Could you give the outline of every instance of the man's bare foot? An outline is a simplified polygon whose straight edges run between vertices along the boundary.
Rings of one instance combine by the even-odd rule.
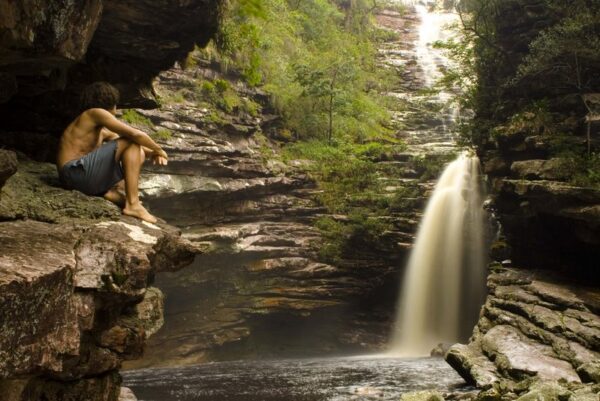
[[[104,199],[105,199],[121,207],[125,207],[126,200],[125,195],[118,190],[114,188],[112,188],[104,194]]]
[[[133,205],[127,204],[126,205],[123,210],[123,214],[141,219],[150,223],[157,223],[157,218],[149,213],[141,204],[142,203],[138,203]]]

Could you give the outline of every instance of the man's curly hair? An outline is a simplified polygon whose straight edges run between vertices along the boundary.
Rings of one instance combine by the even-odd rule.
[[[108,110],[112,109],[113,107],[117,105],[120,99],[120,94],[117,88],[107,82],[99,81],[86,86],[83,90],[80,97],[81,109],[85,110],[93,108],[102,108]]]

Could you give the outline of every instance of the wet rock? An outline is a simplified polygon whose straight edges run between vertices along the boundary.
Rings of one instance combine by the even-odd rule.
[[[494,327],[482,337],[482,351],[493,360],[498,370],[516,379],[522,379],[530,375],[535,375],[546,380],[553,380],[564,379],[568,381],[580,382],[579,378],[572,366],[567,362],[552,356],[552,351],[551,347],[541,345],[526,339],[523,334],[511,326],[499,325]]]
[[[443,343],[439,343],[435,348],[431,350],[430,355],[430,356],[435,357],[444,357],[445,355],[448,351],[451,345],[452,344]]]
[[[35,401],[39,400],[56,401],[75,400],[98,401],[117,401],[120,387],[121,379],[116,370],[97,377],[83,379],[69,382],[40,378],[34,378],[15,380],[0,380],[0,390],[4,400],[9,401]]]
[[[527,270],[497,268],[489,275],[488,284],[490,291],[471,341],[468,345],[455,344],[448,352],[446,359],[467,381],[481,388],[489,388],[492,384],[506,400],[506,392],[512,392],[523,395],[539,380],[565,383],[570,391],[581,386],[580,381],[591,382],[597,381],[597,362],[600,358],[596,337],[600,332],[600,318],[597,314],[597,304],[598,291],[573,283],[569,283],[542,272]],[[484,380],[491,377],[495,380]]]
[[[499,240],[492,243],[490,247],[490,255],[492,259],[496,261],[501,262],[510,258],[512,250],[510,246],[506,241]]]
[[[494,179],[492,183],[496,195],[493,207],[501,212],[500,219],[505,231],[506,237],[513,250],[511,257],[516,264],[530,267],[559,270],[564,266],[571,266],[571,275],[587,278],[593,274],[593,261],[599,259],[600,231],[600,209],[598,205],[600,193],[597,189],[578,187],[557,181],[536,180]],[[563,250],[557,253],[556,249]],[[566,257],[567,253],[573,256]]]

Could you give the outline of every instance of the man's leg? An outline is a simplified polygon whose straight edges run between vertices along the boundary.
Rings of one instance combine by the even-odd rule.
[[[112,188],[104,194],[104,198],[122,208],[125,206],[125,185],[124,180],[121,180]]]
[[[139,200],[139,193],[138,189],[140,170],[145,158],[144,152],[138,144],[126,140],[118,139],[122,143],[118,143],[116,155],[120,160],[123,167],[125,178],[125,206],[123,210],[124,214],[139,218],[149,222],[154,223],[158,220],[148,212],[141,204]]]

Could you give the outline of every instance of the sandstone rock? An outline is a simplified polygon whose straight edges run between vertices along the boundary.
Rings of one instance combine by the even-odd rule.
[[[600,360],[596,358],[596,360],[585,363],[580,366],[577,370],[577,372],[581,378],[585,382],[591,382],[600,383]]]
[[[539,180],[562,181],[570,179],[569,173],[564,169],[564,159],[554,158],[547,160],[529,160],[513,162],[511,166],[511,173],[518,178],[530,180]]]
[[[587,388],[578,389],[574,391],[570,396],[568,400],[571,401],[597,401],[599,397],[599,391],[596,389],[585,387]]]
[[[119,395],[118,401],[138,401],[137,397],[135,395],[131,389],[127,387],[121,387]]]
[[[516,329],[510,326],[499,325],[494,327],[482,337],[482,350],[494,360],[499,370],[517,379],[522,379],[530,375],[536,375],[543,379],[552,380],[564,379],[570,381],[579,382],[580,380],[573,368],[568,362],[553,357],[552,348],[538,344],[527,339]]]
[[[555,382],[538,382],[531,386],[531,387],[527,393],[517,398],[517,401],[536,401],[540,400],[551,401],[556,401],[569,400],[571,395],[570,391],[559,384]]]
[[[444,401],[444,399],[440,393],[436,391],[429,390],[427,391],[422,391],[406,393],[401,396],[400,400],[403,401]]]
[[[510,171],[510,167],[508,163],[502,158],[498,157],[495,157],[485,161],[483,165],[483,169],[484,173],[493,176],[502,176],[508,174]]]
[[[37,73],[41,76],[45,68],[47,70],[58,65],[81,60],[86,52],[99,21],[102,10],[102,0],[96,0],[83,3],[75,3],[61,0],[55,7],[50,7],[45,1],[35,1],[25,4],[6,1],[2,1],[1,5],[3,12],[0,21],[0,30],[7,32],[0,45],[3,51],[3,66],[29,62],[27,70],[30,74]]]
[[[494,388],[489,388],[491,389],[485,390],[483,391],[478,394],[476,400],[479,401],[502,401],[502,395],[498,390]]]
[[[77,221],[83,219],[116,219],[121,215],[120,210],[114,205],[98,197],[89,197],[77,191],[66,191],[61,188],[55,166],[47,163],[37,163],[30,161],[24,161],[19,164],[18,171],[6,184],[2,189],[2,195],[0,199],[0,220],[28,219],[56,223]]]
[[[16,400],[46,400],[82,399],[115,401],[120,381],[117,370],[124,359],[138,357],[142,352],[146,328],[151,332],[156,331],[162,322],[162,308],[160,292],[156,289],[146,290],[157,270],[171,270],[193,260],[193,252],[189,244],[179,238],[179,232],[173,228],[145,223],[135,219],[123,217],[118,221],[107,220],[106,215],[95,213],[99,204],[100,210],[112,210],[105,201],[51,186],[44,178],[54,167],[25,161],[25,166],[7,184],[4,189],[16,207],[23,207],[29,217],[46,216],[55,223],[26,220],[0,222],[0,372],[2,394],[9,394]],[[75,225],[68,214],[81,210]],[[61,209],[59,205],[73,205],[72,209]],[[39,195],[51,194],[46,200]]]
[[[16,78],[18,91],[16,95],[29,96],[67,88],[68,92],[79,89],[81,85],[94,80],[106,80],[116,84],[121,88],[123,104],[127,106],[134,104],[140,107],[157,106],[150,83],[152,78],[162,70],[169,68],[175,61],[184,59],[195,43],[205,45],[216,32],[221,0],[198,0],[181,3],[141,1],[94,0],[80,3],[63,0],[51,5],[43,1],[33,1],[25,5],[4,0],[0,4],[3,11],[0,20],[0,30],[6,33],[0,41],[0,47],[3,57],[0,69],[8,73],[7,83]],[[65,107],[62,100],[49,106],[41,102],[30,102],[29,105],[43,104],[48,108]],[[19,125],[19,118],[10,122]],[[171,28],[175,22],[179,29]],[[87,63],[81,63],[85,55]]]
[[[476,385],[481,388],[489,388],[492,384],[498,380],[498,374],[494,365],[478,348],[477,344],[471,345],[455,344],[450,348],[445,357],[446,361],[463,377],[467,383]]]
[[[2,251],[0,258],[0,303],[3,307],[0,316],[0,377],[9,377],[43,371],[61,371],[62,367],[61,356],[77,355],[80,337],[76,312],[73,301],[73,273],[76,263],[72,253],[77,237],[77,231],[73,229],[61,228],[40,222],[28,221],[0,224],[0,247]],[[17,320],[20,324],[14,325]]]
[[[160,289],[153,287],[148,287],[145,293],[143,300],[135,306],[135,312],[138,318],[142,323],[145,332],[146,338],[148,338],[157,332],[161,328],[164,323],[164,296]]]

